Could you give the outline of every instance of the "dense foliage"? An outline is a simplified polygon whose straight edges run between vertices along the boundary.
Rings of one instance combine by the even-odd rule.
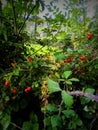
[[[43,19],[38,16],[39,12],[45,10],[45,3],[40,0],[35,1],[29,0],[28,1],[22,0],[11,1],[7,0],[5,6],[1,4],[2,2],[0,1],[0,68],[0,130],[60,130],[64,129],[69,130],[89,130],[98,129],[98,96],[97,94],[98,90],[97,86],[98,72],[98,38],[97,29],[98,31],[97,22],[98,24],[97,13],[92,20],[87,17],[85,10],[79,4],[77,0],[73,2],[65,1],[64,7],[67,12],[63,13],[55,6],[53,0],[47,7],[49,13],[45,15]],[[28,20],[33,22],[34,24],[31,35],[26,30],[26,23]],[[49,17],[52,12],[55,17]]]

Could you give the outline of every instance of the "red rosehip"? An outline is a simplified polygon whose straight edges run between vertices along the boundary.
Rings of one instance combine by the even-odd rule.
[[[31,91],[32,89],[32,88],[28,86],[27,89],[26,87],[24,91],[27,92]]]
[[[70,56],[69,58],[68,58],[65,60],[63,61],[66,63],[70,63],[72,60]]]
[[[16,94],[17,93],[17,89],[15,88],[13,88],[12,91],[13,94]]]
[[[28,58],[28,62],[32,62],[33,58],[32,60],[32,57],[29,56]]]
[[[16,65],[16,62],[12,62],[11,64],[14,69]]]
[[[49,74],[48,77],[51,78],[52,76],[52,74]]]
[[[45,106],[48,105],[48,100],[46,98],[43,102],[43,106],[44,104]]]
[[[11,84],[10,83],[7,79],[5,82],[5,86],[7,87]]]
[[[84,56],[80,56],[79,59],[83,61],[84,60],[86,60],[86,57]]]
[[[88,33],[87,36],[88,39],[91,39],[92,37],[92,33]]]

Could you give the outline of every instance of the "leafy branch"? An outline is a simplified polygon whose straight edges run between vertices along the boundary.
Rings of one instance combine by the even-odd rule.
[[[37,5],[34,5],[32,9],[28,14],[23,23],[19,30],[18,35],[20,34],[26,22],[29,18],[32,12],[33,12]]]

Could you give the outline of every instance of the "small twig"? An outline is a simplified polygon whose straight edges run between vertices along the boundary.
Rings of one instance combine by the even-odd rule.
[[[46,46],[43,46],[41,47],[32,54],[33,56],[35,54],[43,48]]]
[[[62,109],[63,100],[61,100],[61,102],[59,106],[59,110],[58,108],[59,111],[58,116],[60,116]]]
[[[25,130],[23,129],[19,126],[12,122],[10,122],[10,124],[21,130]]]
[[[90,125],[90,130],[92,130],[93,125],[97,118],[96,116],[92,121]]]

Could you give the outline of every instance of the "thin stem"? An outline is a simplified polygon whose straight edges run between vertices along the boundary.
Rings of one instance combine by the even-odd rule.
[[[18,35],[20,34],[26,22],[35,8],[36,6],[35,4],[32,9],[29,13],[25,19],[23,24],[20,29]]]
[[[10,124],[21,130],[23,130],[21,127],[12,122],[10,122]]]
[[[61,102],[59,106],[59,110],[58,108],[59,111],[58,116],[60,116],[62,109],[63,100],[61,100]]]
[[[14,1],[12,0],[11,1],[13,11],[13,15],[14,27],[14,32],[16,36],[17,34],[17,25],[16,18],[17,18],[15,10]]]
[[[92,128],[94,124],[95,120],[96,122],[97,117],[95,117],[92,121],[90,125],[90,130],[92,130]]]
[[[0,27],[2,24],[2,4],[1,0],[0,1]]]

